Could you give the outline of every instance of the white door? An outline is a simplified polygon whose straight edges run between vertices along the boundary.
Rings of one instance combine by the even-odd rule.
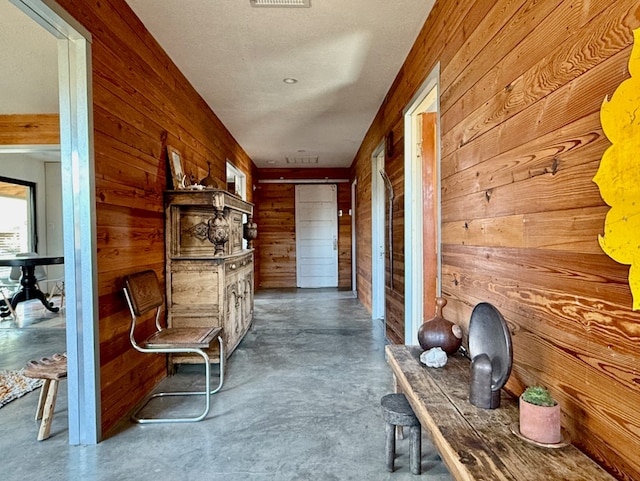
[[[337,240],[338,227],[337,210],[337,186],[333,184],[302,184],[296,186],[295,210],[296,224],[297,286],[303,288],[338,287],[338,263]]]

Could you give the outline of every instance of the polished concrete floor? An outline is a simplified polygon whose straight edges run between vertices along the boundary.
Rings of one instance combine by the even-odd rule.
[[[154,480],[294,481],[391,480],[451,480],[450,476],[423,432],[422,476],[411,475],[409,467],[408,439],[398,441],[396,471],[388,474],[384,462],[384,427],[379,404],[381,396],[392,391],[392,375],[384,360],[384,333],[381,321],[373,321],[351,293],[332,289],[259,291],[256,296],[254,326],[228,361],[227,377],[222,391],[214,396],[209,416],[200,423],[161,425],[137,425],[126,421],[97,446],[69,446],[67,429],[66,382],[62,383],[50,439],[36,442],[37,425],[33,419],[38,397],[37,390],[0,408],[0,452],[2,480]],[[64,350],[64,328],[33,325],[27,328],[5,325],[0,324],[0,369],[20,368],[29,359]],[[201,379],[201,366],[181,366],[177,375],[164,381],[168,385],[193,384]],[[149,409],[196,412],[200,399],[191,398],[175,407],[163,400]]]

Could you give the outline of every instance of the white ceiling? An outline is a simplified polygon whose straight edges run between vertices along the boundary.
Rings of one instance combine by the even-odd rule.
[[[434,0],[311,0],[311,8],[252,8],[249,0],[125,0],[253,160],[258,167],[348,167],[386,94],[433,6]],[[28,19],[6,0],[0,0],[0,66],[14,65],[9,71],[0,73],[1,113],[57,111],[56,63],[54,38]],[[287,158],[302,158],[303,164],[286,163]],[[289,85],[282,81],[288,77],[298,79],[297,84]],[[305,163],[316,156],[319,163]],[[12,92],[6,104],[4,92]]]
[[[0,66],[0,114],[23,114],[58,113],[57,58],[57,43],[55,37],[37,24],[7,0],[0,0]]]
[[[0,0],[0,78],[0,114],[33,114],[58,112],[57,45],[55,37],[34,22],[7,0]],[[0,162],[24,159],[38,160],[43,162],[60,161],[60,151],[58,147],[37,145],[31,146],[0,146]]]

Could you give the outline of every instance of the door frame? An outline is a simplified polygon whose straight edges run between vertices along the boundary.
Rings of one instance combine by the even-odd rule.
[[[296,284],[298,288],[302,288],[300,280],[301,278],[301,265],[299,261],[300,245],[300,227],[298,219],[298,206],[300,198],[298,193],[299,189],[307,188],[312,186],[321,187],[331,187],[333,192],[332,211],[335,215],[333,219],[335,229],[332,231],[333,241],[333,254],[335,266],[335,270],[332,274],[334,281],[330,287],[338,287],[339,283],[339,255],[338,246],[339,224],[337,213],[338,199],[338,185],[330,183],[316,184],[310,184],[296,184],[295,189],[295,216],[296,268]]]
[[[372,155],[371,160],[372,169],[371,180],[371,201],[372,233],[371,251],[372,265],[372,279],[371,284],[372,297],[371,301],[372,309],[372,319],[384,319],[386,314],[385,269],[386,256],[385,241],[385,197],[385,186],[379,171],[385,167],[385,145],[384,141],[377,146]]]
[[[9,0],[18,8],[58,39],[58,63],[61,163],[65,270],[67,372],[69,445],[97,444],[101,437],[101,419],[98,332],[96,246],[95,175],[93,152],[91,34],[53,0]]]
[[[422,184],[422,165],[416,155],[416,144],[419,140],[415,120],[419,113],[427,111],[435,111],[438,115],[436,163],[437,192],[440,192],[440,123],[439,84],[440,66],[438,62],[403,112],[404,120],[404,137],[405,207],[405,320],[405,344],[410,345],[417,344],[417,332],[423,321],[423,248],[422,235],[423,231]],[[441,295],[441,265],[440,196],[437,198],[437,235],[436,244],[438,248],[437,263],[437,296]]]
[[[351,260],[352,289],[353,297],[358,299],[357,284],[357,251],[356,218],[356,209],[357,187],[357,178],[355,178],[351,185],[351,212],[350,210],[351,218],[351,252],[352,262]]]

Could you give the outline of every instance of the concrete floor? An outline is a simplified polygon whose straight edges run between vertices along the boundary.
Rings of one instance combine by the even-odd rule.
[[[21,480],[152,480],[297,481],[396,480],[452,480],[427,437],[423,432],[422,476],[413,476],[409,470],[408,439],[397,442],[396,472],[387,473],[384,462],[384,427],[379,404],[381,396],[392,391],[392,375],[384,360],[384,330],[380,321],[373,321],[351,293],[333,289],[307,290],[266,290],[256,294],[254,326],[228,361],[226,385],[212,400],[212,408],[207,419],[198,423],[162,425],[137,425],[126,421],[106,439],[96,446],[69,446],[67,429],[66,382],[62,382],[50,439],[36,442],[37,425],[33,419],[39,391],[32,392],[0,409],[0,441],[1,477],[4,481]],[[64,328],[0,328],[0,369],[20,368],[29,359],[64,350]],[[164,381],[168,385],[192,384],[201,380],[201,366],[180,366],[177,375]],[[187,408],[197,409],[202,400],[195,397],[180,401],[180,407],[172,407],[163,400],[151,408],[177,411]]]

